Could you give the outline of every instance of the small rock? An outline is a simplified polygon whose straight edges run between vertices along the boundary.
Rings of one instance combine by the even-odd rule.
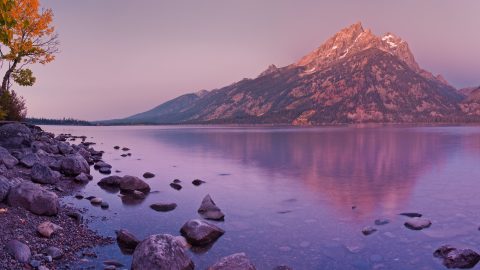
[[[82,183],[87,183],[92,179],[94,178],[90,175],[83,172],[81,173],[74,178],[75,181]]]
[[[155,177],[155,174],[154,174],[150,172],[145,172],[143,175],[143,177],[149,179],[147,178],[151,178]]]
[[[192,184],[196,186],[200,186],[201,184],[205,183],[205,181],[198,179],[196,179],[192,181]]]
[[[177,183],[170,183],[170,185],[173,189],[177,190],[181,190],[182,188],[183,187],[179,184]]]
[[[163,212],[168,212],[174,210],[177,206],[177,204],[175,203],[158,203],[150,205],[150,209],[151,208],[156,211]]]
[[[37,230],[39,234],[43,236],[43,237],[50,238],[52,234],[54,234],[56,231],[64,229],[62,227],[53,223],[49,221],[45,221],[37,226]]]
[[[75,220],[77,224],[81,224],[83,222],[83,218],[82,214],[81,214],[77,212],[67,212],[66,215]]]
[[[102,174],[107,174],[105,175],[111,174],[111,169],[107,167],[102,167],[97,170]]]
[[[104,266],[105,265],[108,265],[116,267],[121,267],[125,266],[121,263],[117,261],[113,260],[107,260],[103,261]]]
[[[80,200],[84,198],[85,197],[81,194],[77,194],[74,196],[75,198]]]
[[[130,149],[126,147],[124,147],[123,146],[122,151],[129,151]]]
[[[414,217],[404,223],[405,227],[406,227],[413,230],[422,230],[422,229],[430,227],[432,223],[431,222],[430,220],[424,218],[418,217]]]
[[[438,258],[443,258],[443,264],[448,268],[463,268],[461,269],[469,268],[473,268],[480,260],[480,255],[474,251],[470,249],[458,249],[451,246],[446,245],[439,248],[434,252],[434,256]]]
[[[97,197],[96,197],[92,199],[91,198],[90,203],[93,205],[100,205],[103,201],[101,198]]]
[[[109,208],[109,204],[108,203],[103,201],[100,205],[101,208],[104,209],[108,209]]]
[[[208,270],[256,270],[255,266],[253,265],[247,257],[245,253],[237,253],[222,258],[217,262],[213,265],[208,268]]]
[[[413,212],[407,212],[403,213],[398,214],[400,215],[410,217],[422,217],[422,214],[417,213]]]
[[[212,224],[202,220],[197,219],[193,219],[186,222],[182,227],[180,231],[182,235],[186,238],[189,243],[195,246],[200,246],[207,245],[214,242],[226,232],[224,230]]]
[[[376,232],[377,230],[378,229],[368,226],[362,229],[362,233],[366,236],[370,235]]]
[[[30,267],[31,265],[34,269],[39,267],[41,263],[40,261],[36,260],[31,260],[29,264],[30,264]]]
[[[137,246],[140,242],[134,235],[125,229],[121,229],[117,231],[116,232],[117,237],[116,239],[119,246],[126,249],[130,249],[133,251]]]
[[[202,201],[200,207],[199,206],[198,212],[203,218],[213,220],[224,220],[224,215],[222,211],[220,209],[214,202],[210,196],[211,195],[206,195]]]
[[[114,146],[115,151],[116,150],[119,150],[120,148],[120,146]]]
[[[56,247],[51,246],[44,250],[43,253],[48,256],[51,256],[53,260],[61,259],[59,258],[63,257],[64,253],[62,250]]]
[[[182,181],[178,179],[175,179],[171,182],[178,184],[182,182]]]

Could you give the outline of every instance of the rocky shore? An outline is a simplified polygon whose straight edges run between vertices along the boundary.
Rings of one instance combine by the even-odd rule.
[[[79,260],[84,260],[90,256],[88,249],[94,246],[111,243],[113,239],[105,238],[88,229],[86,225],[88,221],[83,219],[84,210],[65,205],[60,202],[60,198],[67,195],[72,195],[83,183],[79,176],[90,178],[90,166],[101,159],[103,153],[95,150],[90,146],[94,143],[86,142],[86,137],[77,137],[67,134],[55,136],[36,126],[13,122],[0,122],[0,269],[60,269],[62,265]]]

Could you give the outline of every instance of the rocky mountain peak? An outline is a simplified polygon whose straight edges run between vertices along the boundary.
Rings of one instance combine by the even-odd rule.
[[[276,65],[272,64],[268,66],[268,68],[261,73],[260,74],[258,77],[264,76],[275,72],[279,69],[278,68]]]

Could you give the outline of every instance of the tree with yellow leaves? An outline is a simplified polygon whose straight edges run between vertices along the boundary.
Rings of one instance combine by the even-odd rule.
[[[39,0],[0,0],[0,69],[3,73],[2,83],[0,89],[0,105],[4,111],[9,108],[5,108],[6,105],[2,100],[8,99],[7,96],[19,98],[14,93],[10,93],[11,83],[11,79],[19,85],[24,86],[32,86],[36,79],[30,69],[26,68],[29,65],[37,63],[44,64],[53,61],[58,50],[59,41],[55,29],[52,25],[53,13],[51,9],[41,9]],[[16,118],[14,117],[9,117],[7,111],[7,115],[3,118]]]

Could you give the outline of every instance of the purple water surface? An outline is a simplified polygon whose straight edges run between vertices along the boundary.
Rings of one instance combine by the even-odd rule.
[[[254,127],[81,127],[43,126],[46,131],[87,136],[96,143],[95,149],[105,151],[104,159],[123,174],[140,176],[147,171],[155,173],[156,177],[146,180],[157,193],[150,194],[142,203],[125,205],[117,194],[108,193],[97,186],[96,182],[104,176],[93,171],[94,180],[81,190],[82,194],[100,196],[110,204],[110,209],[106,210],[91,206],[88,201],[65,197],[64,202],[89,209],[87,215],[96,216],[90,226],[105,236],[114,236],[114,230],[125,228],[142,238],[152,234],[170,233],[177,236],[183,223],[192,218],[198,218],[197,210],[203,197],[209,193],[226,215],[224,222],[216,223],[227,232],[208,250],[189,251],[197,269],[205,269],[221,257],[244,251],[259,269],[269,269],[284,264],[297,269],[446,269],[431,253],[444,243],[480,251],[480,195],[480,127],[469,126],[447,127],[407,127],[403,126],[361,127],[286,128]],[[104,259],[117,259],[130,268],[131,256],[123,255],[116,244],[95,249],[100,256],[81,265],[92,265],[100,268]],[[429,228],[421,231],[408,230],[403,225],[407,218],[397,214],[412,211],[421,213],[434,224]],[[155,212],[148,207],[151,203],[174,202],[179,205],[174,211],[166,213]],[[120,157],[123,151],[112,149],[116,145],[131,148],[132,157]],[[364,226],[374,226],[379,231],[366,237],[360,232]],[[177,191],[168,186],[176,178],[182,180],[183,190]],[[205,180],[206,184],[195,188],[190,182],[197,178]],[[387,225],[375,226],[374,219],[390,219]]]

